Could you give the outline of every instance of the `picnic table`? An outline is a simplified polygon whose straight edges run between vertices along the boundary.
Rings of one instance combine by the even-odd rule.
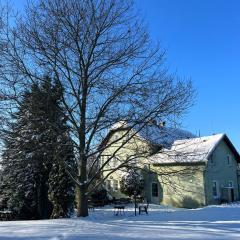
[[[88,200],[88,208],[89,210],[93,210],[94,212],[95,207],[103,207],[104,206],[104,202],[105,201],[101,200],[96,201]]]
[[[122,214],[126,212],[124,212],[125,208],[125,205],[115,205],[114,208],[114,215],[118,216],[116,215],[122,215]]]
[[[14,216],[12,211],[0,211],[0,221],[8,221],[13,220]]]

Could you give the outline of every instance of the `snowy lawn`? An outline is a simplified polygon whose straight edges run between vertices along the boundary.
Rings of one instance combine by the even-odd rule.
[[[231,205],[213,206],[193,210],[166,208],[155,205],[150,205],[149,215],[134,216],[133,208],[129,206],[125,214],[121,216],[114,216],[112,207],[107,207],[90,212],[90,216],[86,218],[79,218],[51,220],[31,221],[22,221],[0,222],[0,240],[30,240],[34,239],[69,240],[88,239],[95,240],[121,240],[125,239],[130,240],[139,239],[137,240],[145,239],[149,240],[158,239],[220,239],[240,239],[240,205],[236,204]]]

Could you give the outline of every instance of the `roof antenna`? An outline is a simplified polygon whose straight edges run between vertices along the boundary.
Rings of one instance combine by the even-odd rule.
[[[212,135],[216,135],[215,130],[214,132],[213,122],[211,120],[211,129]]]

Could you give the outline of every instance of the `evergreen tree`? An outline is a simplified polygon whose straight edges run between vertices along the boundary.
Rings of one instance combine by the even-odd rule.
[[[58,144],[56,148],[56,152],[49,177],[49,198],[52,203],[53,207],[51,218],[57,218],[66,217],[70,215],[73,211],[74,193],[74,189],[73,184],[66,171],[66,166],[62,163],[65,163],[67,166],[74,167],[74,162],[73,149],[69,140],[69,137],[63,135],[58,138]],[[64,162],[62,161],[64,158]]]
[[[135,191],[137,195],[141,194],[141,193],[143,189],[143,179],[141,175],[142,174],[139,174],[137,170],[133,168],[130,168],[127,173],[123,176],[120,182],[120,188],[121,192],[129,196],[133,196],[134,194]]]
[[[50,79],[46,77],[46,81],[40,85],[33,85],[30,91],[25,93],[23,99],[17,112],[14,116],[15,120],[5,137],[5,148],[2,161],[3,171],[3,178],[0,189],[0,193],[2,194],[0,207],[14,211],[18,218],[24,219],[35,218],[49,218],[54,210],[54,216],[66,216],[70,207],[73,196],[73,187],[63,165],[62,160],[65,160],[68,164],[73,162],[73,152],[67,126],[65,119],[63,110],[61,108],[61,99],[62,89],[56,84],[52,84]],[[59,205],[59,201],[63,201],[65,205],[59,212],[55,209],[60,209],[54,205]],[[64,185],[59,187],[60,183]],[[57,194],[55,189],[58,189]]]
[[[29,110],[29,103],[30,93],[26,91],[21,105],[17,113],[13,115],[14,121],[9,130],[5,135],[5,149],[3,152],[2,168],[3,166],[3,177],[1,185],[2,199],[2,207],[12,210],[18,218],[25,219],[34,218],[38,218],[37,205],[37,188],[39,184],[39,176],[38,171],[42,168],[38,165],[41,163],[38,158],[38,150],[35,145],[37,137],[35,129],[33,127],[33,123],[28,120],[33,119],[33,115]]]

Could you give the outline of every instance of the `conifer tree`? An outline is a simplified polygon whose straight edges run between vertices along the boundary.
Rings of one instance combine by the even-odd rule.
[[[61,94],[62,89],[56,84],[52,84],[50,79],[46,78],[44,82],[40,85],[36,84],[32,86],[31,90],[25,93],[19,108],[14,115],[15,120],[11,125],[11,127],[5,136],[5,148],[2,161],[3,171],[3,178],[0,189],[2,195],[1,200],[1,207],[14,211],[17,217],[22,219],[39,218],[49,218],[54,210],[54,217],[63,217],[67,215],[69,207],[72,203],[73,193],[73,186],[68,176],[65,171],[65,165],[63,159],[68,164],[73,162],[73,152],[67,126],[61,106]],[[60,209],[58,206],[60,200],[64,206]]]

